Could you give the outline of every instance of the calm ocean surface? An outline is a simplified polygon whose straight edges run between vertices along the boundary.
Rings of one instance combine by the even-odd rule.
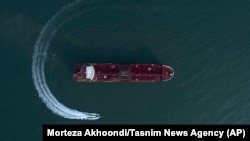
[[[227,1],[205,0],[201,1],[171,0],[152,1],[148,0],[138,0],[128,1],[122,0],[88,1],[54,0],[29,0],[25,1],[19,0],[0,0],[0,71],[1,79],[0,84],[1,128],[0,133],[1,141],[28,140],[41,140],[42,124],[250,124],[250,118],[250,39],[250,3],[246,1]],[[77,83],[72,78],[72,71],[74,63],[89,63],[87,62],[108,63],[148,63],[165,64],[175,68],[175,77],[170,81],[158,83]],[[97,113],[102,116],[97,120],[77,120],[65,118],[62,115],[71,114],[72,110],[64,110],[60,103],[69,108],[84,112]],[[34,63],[34,54],[35,43],[38,47],[37,56],[46,67],[42,70],[42,63]],[[60,102],[55,104],[53,100],[47,108],[46,103],[52,100],[50,93]],[[40,81],[38,75],[34,71],[44,74],[45,81]],[[52,112],[59,107],[62,112],[61,116]],[[42,89],[46,85],[48,89],[39,92],[35,86]]]

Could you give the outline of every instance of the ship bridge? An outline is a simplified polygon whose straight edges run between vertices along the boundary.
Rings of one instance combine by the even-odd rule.
[[[95,70],[93,66],[91,64],[90,66],[86,66],[86,78],[90,80],[92,80],[93,79],[95,74]]]

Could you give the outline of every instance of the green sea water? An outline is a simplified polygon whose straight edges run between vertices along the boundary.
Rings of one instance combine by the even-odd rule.
[[[1,141],[22,140],[42,140],[42,124],[250,124],[250,70],[250,13],[248,1],[216,1],[206,0],[202,1],[168,0],[160,0],[156,1],[144,0],[127,1],[123,0],[106,0],[100,1],[96,0],[82,1],[75,5],[69,5],[76,1],[66,0],[43,0],[28,1],[14,0],[10,1],[0,0],[0,73],[1,77],[0,86],[1,126],[0,135]],[[150,83],[76,83],[72,78],[73,65],[77,63],[90,63],[88,62],[105,63],[146,63],[165,64],[171,66],[175,71],[175,77],[168,82]],[[97,120],[79,120],[69,119],[54,113],[39,96],[39,92],[36,88],[34,78],[39,77],[32,73],[32,64],[35,45],[41,35],[44,35],[40,43],[48,42],[47,54],[38,54],[44,57],[45,68],[39,71],[44,71],[47,85],[53,96],[61,103],[67,107],[81,111],[101,114],[101,118]],[[42,29],[46,29],[46,34],[41,33]],[[68,9],[61,9],[69,4]],[[47,91],[40,93],[46,96]],[[46,24],[51,24],[47,29]]]

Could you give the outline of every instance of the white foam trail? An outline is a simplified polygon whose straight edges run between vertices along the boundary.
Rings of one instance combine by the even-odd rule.
[[[61,103],[54,97],[47,84],[44,71],[47,52],[50,42],[57,31],[63,24],[63,23],[56,25],[57,23],[63,15],[71,10],[77,6],[81,1],[78,0],[74,2],[67,5],[63,7],[55,14],[52,17],[45,25],[42,29],[37,40],[35,44],[32,60],[32,75],[35,87],[38,92],[39,96],[49,109],[54,113],[65,118],[71,119],[90,120],[95,120],[100,118],[100,115],[96,113],[92,113],[82,112],[67,107]]]

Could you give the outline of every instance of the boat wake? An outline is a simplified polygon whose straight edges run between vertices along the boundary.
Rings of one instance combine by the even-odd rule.
[[[95,120],[100,118],[100,114],[94,113],[83,112],[67,107],[58,101],[50,90],[46,82],[45,74],[44,71],[47,52],[49,45],[53,37],[58,30],[66,21],[62,22],[59,22],[65,14],[69,12],[79,5],[78,4],[82,2],[78,0],[74,2],[67,5],[63,7],[55,14],[52,17],[45,25],[42,29],[36,42],[34,48],[34,50],[32,58],[32,75],[35,87],[39,95],[39,96],[49,109],[54,113],[65,118],[71,119],[88,120]]]

